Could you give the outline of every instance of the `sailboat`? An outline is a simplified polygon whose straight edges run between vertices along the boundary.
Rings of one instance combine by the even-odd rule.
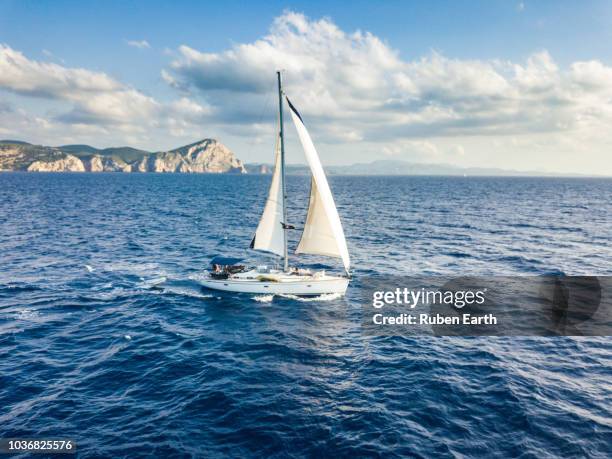
[[[343,229],[331,191],[319,157],[310,136],[298,111],[283,92],[281,73],[277,72],[279,104],[279,128],[275,151],[275,164],[270,188],[264,209],[250,246],[254,250],[270,253],[282,258],[283,268],[271,268],[267,266],[247,267],[239,264],[239,260],[227,259],[217,257],[211,261],[212,268],[206,277],[201,279],[200,283],[207,288],[224,291],[263,294],[286,294],[304,296],[328,294],[344,294],[350,281],[350,258]],[[323,271],[315,271],[289,266],[287,232],[295,228],[287,222],[286,194],[285,189],[285,150],[283,118],[283,103],[286,101],[312,174],[308,210],[302,234],[295,253],[300,254],[313,254],[340,258],[344,267],[345,275],[331,275]]]

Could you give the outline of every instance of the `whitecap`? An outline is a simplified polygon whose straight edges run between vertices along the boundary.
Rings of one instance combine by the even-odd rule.
[[[164,276],[160,276],[160,277],[148,280],[148,281],[145,282],[150,285],[157,285],[161,283],[166,282],[167,278]]]
[[[266,295],[257,295],[251,298],[257,302],[266,303],[272,302],[274,296],[273,294],[270,294]]]
[[[39,316],[40,314],[36,311],[29,309],[20,309],[15,315],[16,318],[20,320],[28,320],[33,319]]]
[[[116,262],[104,265],[102,269],[106,271],[124,273],[133,275],[138,276],[145,275],[157,271],[159,272],[160,268],[158,263],[136,263],[123,261]]]
[[[167,279],[164,275],[160,277],[147,280],[143,278],[140,279],[144,282],[142,282],[137,286],[140,288],[152,288],[167,281]]]
[[[178,295],[189,297],[202,299],[213,298],[213,294],[204,294],[192,289],[184,288],[171,287],[171,288],[166,287],[164,290],[164,293],[168,293]]]
[[[208,274],[206,273],[195,273],[197,274],[192,274],[188,276],[188,279],[194,281],[208,280]]]
[[[331,293],[327,294],[322,294],[318,296],[301,297],[299,296],[289,294],[285,294],[279,295],[285,298],[291,299],[303,302],[313,302],[328,301],[332,301],[342,297],[342,293]]]

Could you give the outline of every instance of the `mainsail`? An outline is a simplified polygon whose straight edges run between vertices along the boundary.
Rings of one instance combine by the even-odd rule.
[[[287,98],[292,118],[303,148],[312,174],[309,207],[305,225],[296,253],[316,254],[341,258],[348,273],[350,265],[350,259],[346,242],[340,219],[324,172],[319,157],[309,134],[305,127],[301,117],[295,108]]]
[[[284,237],[283,220],[282,178],[281,169],[281,153],[279,140],[278,137],[275,149],[275,165],[268,196],[263,213],[250,247],[254,249],[273,253],[280,256],[284,256],[284,247],[285,241]]]

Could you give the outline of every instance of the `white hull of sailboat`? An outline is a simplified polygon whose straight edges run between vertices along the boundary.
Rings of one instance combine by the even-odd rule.
[[[200,284],[207,288],[216,290],[240,293],[265,294],[283,294],[303,296],[314,296],[326,294],[344,294],[349,284],[349,279],[344,277],[328,276],[322,279],[267,281],[236,279],[217,279],[207,278],[199,280]]]

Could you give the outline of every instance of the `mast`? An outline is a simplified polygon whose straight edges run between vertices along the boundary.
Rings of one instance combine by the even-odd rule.
[[[282,224],[283,228],[284,244],[284,271],[288,272],[288,260],[287,237],[287,213],[285,201],[286,201],[285,174],[285,164],[284,141],[283,116],[283,109],[281,72],[277,71],[279,103],[279,110],[280,130],[279,134],[280,140],[281,164],[281,186],[282,204],[283,220]]]

